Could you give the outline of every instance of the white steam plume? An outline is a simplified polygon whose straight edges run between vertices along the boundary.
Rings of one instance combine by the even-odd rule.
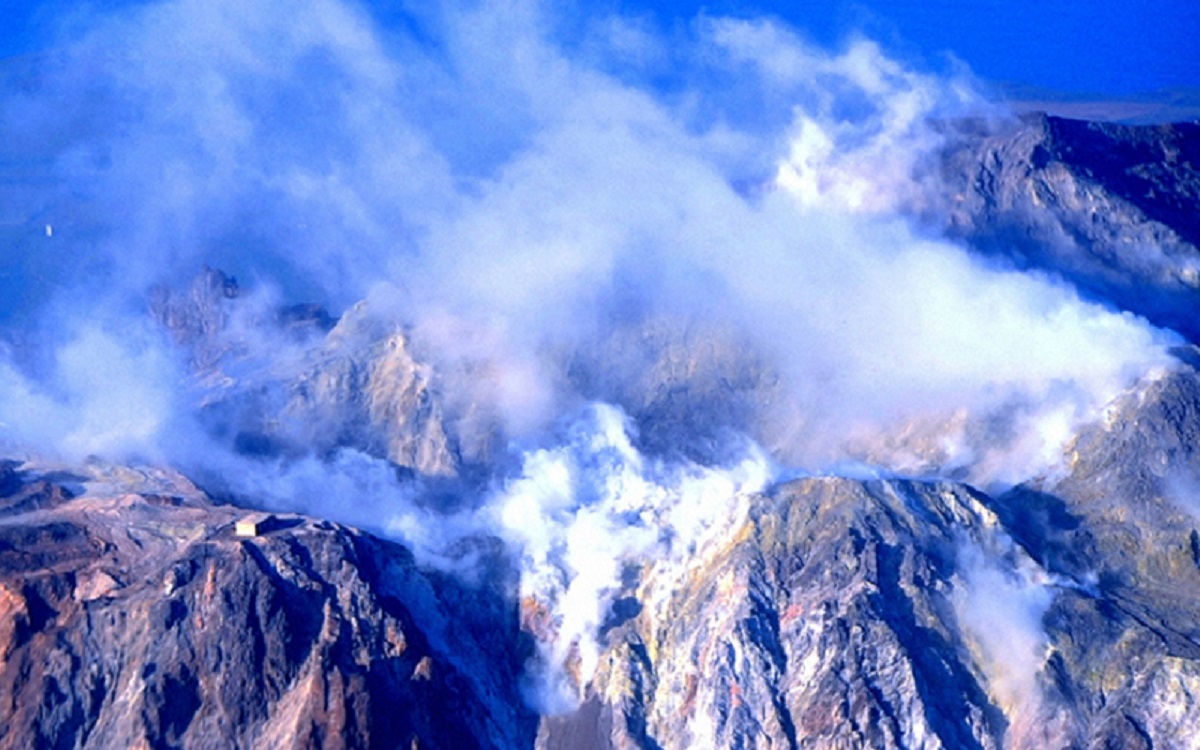
[[[621,589],[621,568],[654,559],[660,566],[680,566],[713,529],[724,528],[734,511],[738,497],[765,489],[774,471],[762,453],[753,449],[737,463],[726,468],[681,464],[664,465],[640,454],[631,442],[626,416],[609,405],[593,405],[571,426],[566,441],[560,446],[528,452],[519,477],[509,483],[489,507],[497,529],[519,556],[522,570],[521,593],[523,607],[534,612],[545,606],[551,612],[540,634],[544,662],[538,694],[549,711],[574,706],[595,670],[600,653],[597,637],[615,596]]]
[[[498,536],[521,570],[519,592],[524,623],[537,639],[540,660],[531,666],[530,700],[542,711],[554,713],[574,708],[592,676],[601,652],[599,636],[614,598],[623,590],[622,569],[653,560],[661,576],[671,577],[708,538],[731,528],[741,499],[764,488],[773,480],[775,468],[762,452],[749,444],[740,458],[724,467],[660,461],[642,455],[632,444],[628,419],[618,408],[595,403],[564,425],[560,443],[525,453],[520,469],[473,509],[442,513],[423,498],[419,480],[401,480],[387,462],[345,449],[326,462],[310,458],[265,466],[241,459],[228,459],[221,472],[231,490],[277,508],[312,512],[378,530],[407,543],[421,563],[473,576],[476,559],[471,539]]]
[[[935,156],[943,137],[929,120],[982,109],[965,76],[915,72],[863,39],[832,52],[816,48],[776,23],[705,19],[668,45],[633,21],[603,18],[580,29],[536,0],[445,4],[381,29],[365,7],[338,0],[165,0],[78,20],[58,48],[0,89],[0,157],[45,173],[45,180],[0,183],[8,248],[0,261],[2,284],[35,292],[0,300],[5,337],[27,348],[29,320],[38,320],[41,353],[0,358],[0,423],[9,439],[66,454],[144,455],[215,473],[247,497],[393,531],[430,559],[453,565],[455,544],[479,533],[499,535],[523,565],[525,590],[551,608],[546,660],[556,671],[568,660],[584,679],[595,663],[595,637],[623,561],[644,554],[680,554],[735,496],[767,480],[762,457],[723,469],[649,450],[630,436],[672,419],[665,442],[686,443],[701,427],[710,446],[744,433],[778,463],[817,470],[854,458],[907,473],[952,473],[982,484],[1017,482],[1054,464],[1077,427],[1130,383],[1165,366],[1171,335],[1090,303],[1046,277],[989,268],[960,246],[915,230],[902,213],[938,204]],[[494,434],[519,457],[491,456],[487,479],[502,488],[449,515],[435,510],[419,479],[400,482],[389,465],[361,451],[249,459],[193,420],[196,401],[252,410],[263,382],[295,383],[314,349],[235,315],[223,335],[238,338],[236,367],[222,361],[196,379],[180,377],[177,354],[140,330],[149,286],[180,283],[206,263],[230,270],[254,287],[313,297],[339,310],[365,297],[388,331],[403,330],[438,378],[430,394],[449,432]],[[745,454],[740,438],[699,458]],[[582,425],[555,439],[564,420],[583,412]]]
[[[164,446],[173,428],[186,377],[178,359],[162,349],[157,332],[142,327],[115,332],[94,324],[81,324],[55,352],[51,377],[41,381],[31,380],[9,360],[0,359],[0,446],[15,450],[52,447],[52,452],[77,461],[96,455],[122,459],[165,460]]]
[[[1015,747],[1060,745],[1069,741],[1070,718],[1049,700],[1043,687],[1046,665],[1051,651],[1049,639],[1042,622],[1054,599],[1056,586],[1065,584],[1047,574],[1002,532],[981,545],[961,543],[958,550],[959,584],[955,586],[952,601],[957,618],[973,648],[975,657],[983,673],[990,696],[1010,720],[1005,743]]]
[[[692,41],[697,84],[687,97],[664,93],[598,53],[605,43],[555,39],[555,16],[536,2],[485,4],[414,17],[413,24],[436,37],[432,43],[402,31],[383,37],[363,11],[334,0],[237,4],[171,0],[104,18],[63,50],[61,63],[37,87],[9,96],[4,124],[28,141],[52,100],[79,102],[64,137],[38,146],[53,163],[56,185],[44,197],[47,211],[86,208],[88,239],[61,230],[54,239],[84,245],[106,281],[64,270],[79,308],[79,285],[106,287],[105,298],[135,298],[154,280],[179,278],[207,259],[345,305],[368,293],[412,330],[444,372],[485,370],[493,377],[454,382],[462,400],[500,420],[511,437],[530,436],[589,398],[614,399],[616,384],[580,395],[563,361],[605,345],[612,327],[654,318],[730,326],[781,381],[738,425],[789,462],[818,467],[847,453],[904,469],[962,467],[978,482],[1012,481],[1041,468],[1080,421],[1140,374],[1165,362],[1162,336],[1140,323],[1087,304],[1045,278],[990,270],[956,246],[915,234],[894,212],[938,192],[932,162],[941,139],[928,119],[980,107],[964,81],[910,71],[866,40],[829,54],[773,23],[709,19],[697,25]],[[698,73],[735,77],[763,103],[760,121],[733,106]],[[503,144],[485,141],[471,154],[447,126],[447,107],[472,113],[462,132],[502,124]],[[875,446],[881,433],[946,431],[960,432],[929,446]]]

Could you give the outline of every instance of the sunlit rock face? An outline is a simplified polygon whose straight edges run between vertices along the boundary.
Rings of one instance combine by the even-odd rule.
[[[980,415],[964,407],[830,432],[817,385],[797,397],[788,363],[752,329],[713,317],[631,311],[581,341],[554,339],[536,349],[536,382],[550,384],[565,418],[523,424],[496,404],[513,365],[495,350],[449,358],[428,325],[409,324],[377,296],[333,317],[314,305],[290,305],[207,268],[189,285],[153,289],[148,312],[178,357],[194,433],[179,470],[15,452],[0,471],[0,744],[11,747],[787,748],[900,748],[1191,747],[1200,729],[1200,375],[1186,339],[1099,409],[1069,397],[1063,419],[1022,420],[1026,403]],[[1057,274],[1095,300],[1178,327],[1186,336],[1194,237],[1193,132],[1186,126],[1134,129],[1041,119],[983,127],[956,125],[942,165],[960,184],[942,218],[978,252]],[[1009,482],[970,483],[990,463],[1014,455],[1037,470]],[[1034,460],[995,447],[1019,444],[1033,426],[1047,431]]]
[[[0,684],[4,747],[355,747],[508,748],[530,744],[534,725],[517,692],[520,639],[497,588],[469,588],[417,569],[407,550],[335,524],[297,516],[260,514],[213,502],[184,478],[170,472],[95,465],[73,468],[4,464],[0,556]]]
[[[1081,434],[1069,452],[1070,472],[1060,480],[1024,484],[998,500],[998,511],[1013,534],[1048,572],[1085,584],[1053,601],[1043,622],[1054,646],[1053,673],[1079,716],[1079,741],[1099,744],[1118,736],[1129,746],[1189,745],[1194,742],[1195,720],[1186,718],[1197,698],[1198,633],[1196,588],[1200,581],[1200,566],[1194,477],[1197,471],[1196,437],[1200,422],[1200,376],[1189,368],[1117,401],[1106,418]]]
[[[454,476],[459,470],[460,447],[448,433],[442,405],[432,394],[430,368],[415,361],[409,340],[400,326],[374,319],[365,303],[352,308],[335,321],[321,308],[311,305],[279,306],[272,300],[242,298],[237,281],[219,271],[208,268],[181,291],[158,286],[151,295],[151,314],[187,352],[188,362],[201,393],[204,417],[211,431],[234,442],[242,452],[263,454],[326,451],[349,447],[379,456],[400,467],[431,476]]]

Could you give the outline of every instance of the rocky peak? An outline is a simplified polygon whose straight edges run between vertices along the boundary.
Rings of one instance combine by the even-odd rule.
[[[0,695],[0,747],[323,747],[511,748],[530,743],[533,726],[516,689],[519,663],[514,660],[515,622],[487,590],[473,590],[419,572],[405,550],[335,524],[289,515],[260,516],[247,534],[234,527],[247,511],[214,504],[200,493],[189,496],[98,492],[94,476],[41,475],[36,469],[14,467],[19,486],[6,485],[5,499],[31,495],[48,482],[60,500],[52,507],[6,502],[0,533]],[[78,496],[57,482],[66,480],[81,487]]]
[[[169,332],[175,341],[193,350],[193,361],[198,368],[210,368],[226,351],[228,346],[221,341],[229,316],[228,301],[238,299],[240,291],[236,278],[227,275],[223,272],[206,266],[183,291],[176,291],[161,285],[151,289],[149,304],[152,317]]]

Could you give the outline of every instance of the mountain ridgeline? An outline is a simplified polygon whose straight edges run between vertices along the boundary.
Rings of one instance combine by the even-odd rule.
[[[515,463],[500,413],[461,395],[460,383],[489,378],[475,364],[435,362],[417,334],[361,303],[335,318],[318,306],[254,307],[233,278],[208,268],[187,288],[154,288],[148,310],[189,363],[198,429],[242,463],[174,467],[122,466],[95,460],[76,466],[28,455],[0,463],[0,748],[338,748],[608,750],[860,748],[1200,748],[1200,349],[1200,125],[1120,126],[1037,116],[1007,123],[947,123],[936,169],[943,194],[913,210],[913,220],[961,242],[989,263],[1060,279],[1085,298],[1180,333],[1175,362],[1092,415],[1051,470],[1014,486],[972,487],[959,472],[777,472],[664,556],[662,541],[620,551],[618,584],[600,586],[599,616],[554,664],[550,646],[568,626],[567,604],[522,589],[521,572],[533,544],[514,550],[480,523],[451,540],[450,525],[487,517],[479,507]],[[774,364],[749,352],[737,329],[650,319],[624,324],[589,352],[547,352],[579,394],[620,406],[646,462],[679,460],[694,466],[727,462],[731,432],[768,447],[789,429]],[[301,471],[290,485],[244,480],[249,466],[308,467],[336,461],[374,461],[382,483],[419,493],[412,515],[432,525],[420,535],[365,508],[331,521],[298,513],[280,495],[309,482]],[[259,352],[253,330],[267,331],[277,350]],[[635,372],[615,372],[614,361],[640,363]]]

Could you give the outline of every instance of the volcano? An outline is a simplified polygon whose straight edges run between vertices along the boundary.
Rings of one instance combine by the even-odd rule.
[[[486,362],[446,364],[424,350],[421,330],[358,304],[335,319],[316,306],[262,307],[227,274],[208,268],[185,288],[156,287],[147,313],[189,367],[199,429],[233,446],[229,463],[184,469],[15,454],[2,473],[0,681],[3,747],[462,747],[533,748],[816,747],[1184,747],[1194,738],[1200,685],[1200,535],[1198,523],[1200,380],[1189,313],[1196,303],[1197,127],[1124,127],[1033,117],[998,132],[958,123],[940,161],[954,205],[940,231],[959,235],[979,257],[1060,276],[1084,297],[1179,330],[1170,360],[1088,414],[1054,462],[1016,484],[981,489],[931,449],[905,471],[896,446],[919,452],[931,436],[916,428],[873,443],[851,463],[794,471],[746,448],[751,438],[767,445],[790,410],[780,372],[734,327],[653,317],[621,320],[593,351],[548,351],[545,357],[585,394],[614,404],[558,429],[559,439],[512,453],[501,419],[465,397],[492,383]],[[345,517],[370,532],[296,513],[309,501],[315,513]],[[234,528],[257,508],[273,511],[270,521]],[[287,353],[255,348],[266,336],[289,342]],[[407,498],[399,515],[377,505],[391,495]],[[322,492],[348,496],[344,509],[322,502]],[[625,374],[606,369],[611,362],[635,363]]]
[[[819,49],[776,20],[702,17],[663,46],[630,19],[556,26],[537,2],[396,11],[407,22],[382,30],[368,9],[338,0],[164,0],[77,17],[55,50],[0,64],[0,584],[0,748],[488,748],[507,749],[1195,747],[1200,725],[1200,125],[1134,125],[1005,112],[964,70],[933,71],[903,64],[865,37]]]

